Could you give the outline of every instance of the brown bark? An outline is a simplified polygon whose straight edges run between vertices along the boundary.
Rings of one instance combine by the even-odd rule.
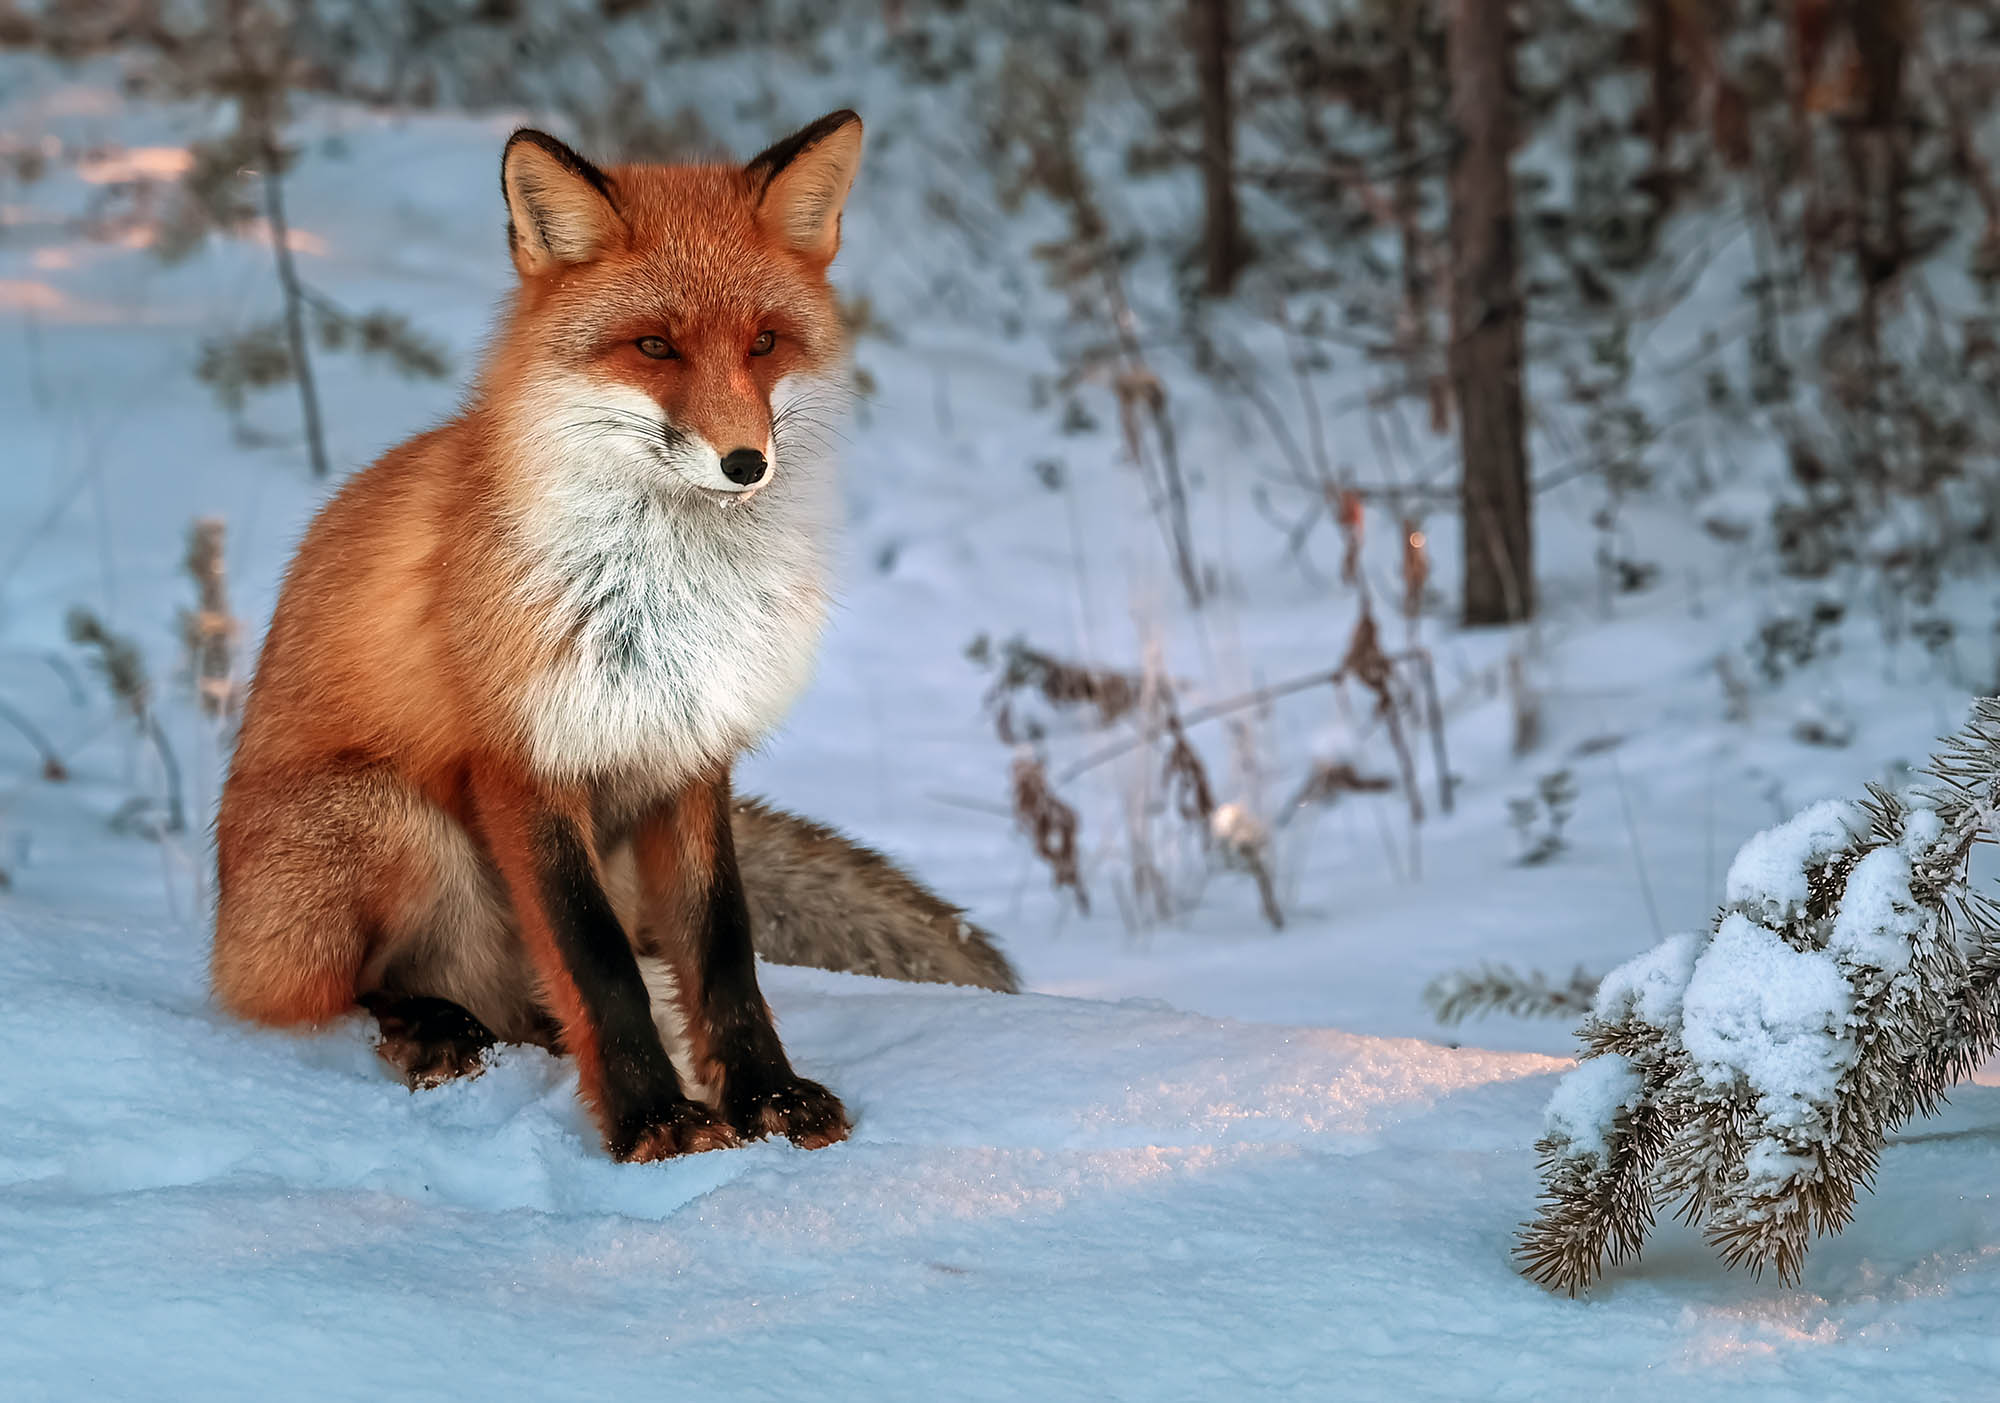
[[[1235,116],[1232,75],[1234,53],[1233,12],[1237,0],[1192,0],[1190,19],[1191,41],[1196,54],[1202,131],[1201,165],[1204,187],[1204,234],[1205,290],[1211,297],[1229,294],[1248,257],[1235,184],[1234,159]]]
[[[1672,0],[1650,0],[1647,10],[1646,36],[1650,89],[1646,118],[1655,171],[1665,172],[1671,165],[1673,135],[1680,125],[1681,105],[1681,63],[1675,49],[1676,22]]]
[[[1873,343],[1880,291],[1900,273],[1908,257],[1903,205],[1907,157],[1900,129],[1906,62],[1917,31],[1914,0],[1850,0],[1844,9],[1854,42],[1860,89],[1858,119],[1847,128],[1847,150],[1859,208],[1855,244],[1857,270],[1868,293],[1864,314]]]
[[[1452,289],[1451,373],[1459,411],[1464,527],[1464,620],[1471,625],[1506,623],[1528,618],[1535,609],[1528,463],[1523,396],[1523,307],[1519,290],[1512,187],[1511,37],[1505,0],[1447,0],[1447,62],[1455,149],[1450,176]]]
[[[1423,171],[1416,131],[1418,101],[1416,51],[1421,39],[1418,7],[1408,5],[1397,14],[1396,41],[1387,83],[1392,141],[1397,167],[1394,179],[1393,208],[1400,245],[1403,302],[1398,340],[1415,379],[1424,376],[1431,342],[1430,258],[1422,230]],[[1434,398],[1433,422],[1439,432],[1443,432]]]

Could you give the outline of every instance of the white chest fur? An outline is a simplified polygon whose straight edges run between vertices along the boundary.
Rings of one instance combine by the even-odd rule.
[[[659,495],[628,478],[567,483],[539,500],[522,517],[531,562],[522,583],[559,648],[525,695],[522,718],[535,767],[551,779],[571,781],[634,770],[672,784],[702,773],[760,740],[780,721],[808,682],[826,615],[824,514],[814,509],[814,486],[795,475],[752,502],[725,505],[700,497]]]

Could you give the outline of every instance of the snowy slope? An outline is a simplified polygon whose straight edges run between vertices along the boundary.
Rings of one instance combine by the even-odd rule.
[[[15,996],[1,1079],[0,1374],[14,1399],[598,1397],[636,1387],[673,1396],[887,1398],[1729,1398],[1869,1398],[1920,1385],[1954,1397],[1990,1396],[1999,1287],[1987,1184],[1999,1097],[1988,1091],[1890,1157],[1882,1199],[1847,1238],[1818,1250],[1804,1291],[1783,1293],[1719,1275],[1704,1250],[1672,1235],[1589,1305],[1551,1298],[1509,1270],[1509,1233],[1534,1184],[1525,1142],[1557,1061],[1213,1020],[1140,1005],[913,990],[845,977],[773,971],[768,982],[797,1061],[841,1090],[859,1119],[852,1143],[811,1154],[771,1144],[632,1170],[605,1162],[573,1101],[573,1078],[543,1052],[511,1050],[479,1081],[416,1097],[384,1081],[357,1025],[303,1041],[228,1026],[206,1006],[195,951],[124,924],[0,918],[0,977]]]
[[[52,152],[49,174],[0,190],[0,696],[50,732],[76,777],[44,785],[12,731],[0,728],[0,985],[15,997],[0,1058],[0,1395],[25,1399],[580,1396],[621,1384],[735,1397],[1368,1398],[1876,1398],[1891,1388],[1990,1395],[2000,1232],[1988,1196],[2000,1101],[1980,1087],[1894,1145],[1854,1229],[1815,1251],[1798,1292],[1725,1275],[1699,1243],[1669,1232],[1587,1304],[1553,1300],[1513,1275],[1506,1253],[1535,1192],[1531,1149],[1567,1030],[1498,1021],[1467,1034],[1508,1052],[1446,1051],[1417,996],[1431,975],[1479,959],[1599,970],[1710,913],[1735,845],[1800,801],[1850,790],[1956,723],[1963,689],[1923,655],[1851,641],[1848,653],[1727,723],[1711,662],[1755,627],[1760,579],[1753,553],[1702,539],[1672,503],[1630,514],[1665,568],[1657,589],[1602,609],[1590,582],[1589,499],[1553,493],[1543,505],[1549,600],[1537,670],[1548,742],[1516,761],[1493,668],[1513,639],[1428,633],[1452,706],[1459,812],[1421,829],[1416,871],[1395,796],[1352,800],[1285,836],[1289,929],[1263,930],[1241,879],[1220,876],[1182,927],[1132,934],[1106,896],[1086,921],[1055,897],[1004,816],[1006,766],[961,647],[982,630],[1128,664],[1160,633],[1175,665],[1219,694],[1338,659],[1352,603],[1304,580],[1223,467],[1242,460],[1246,427],[1187,389],[1186,447],[1206,475],[1229,592],[1199,623],[1175,616],[1155,532],[1109,431],[1063,436],[1034,388],[1053,358],[963,297],[1007,301],[1007,277],[920,215],[939,140],[916,97],[822,75],[724,126],[742,148],[844,101],[868,110],[873,144],[838,268],[892,332],[856,349],[879,388],[839,443],[851,526],[843,600],[815,689],[743,782],[891,849],[1000,933],[1037,994],[1015,1000],[768,969],[767,983],[800,1066],[840,1090],[859,1117],[854,1142],[812,1156],[770,1145],[633,1170],[603,1160],[557,1062],[516,1050],[479,1081],[414,1098],[383,1079],[357,1025],[303,1041],[234,1028],[206,1005],[200,837],[159,844],[106,831],[106,818],[158,776],[108,705],[49,665],[67,606],[88,602],[147,649],[199,812],[213,799],[218,752],[173,679],[183,526],[203,511],[228,516],[235,603],[255,633],[319,490],[305,479],[288,394],[260,395],[249,416],[269,441],[243,446],[189,374],[196,340],[274,309],[265,249],[229,239],[170,269],[144,251],[147,179],[80,153],[149,151],[158,170],[212,117],[126,100],[108,70],[61,71],[0,62],[0,132]],[[307,275],[354,307],[392,302],[469,365],[506,278],[491,171],[510,118],[399,117],[314,106],[290,191]],[[329,357],[320,363],[335,462],[355,466],[445,412],[457,393]],[[1515,866],[1505,801],[1567,763],[1582,791],[1567,853],[1545,867]],[[1386,766],[1361,717],[1307,696],[1270,718],[1273,749],[1292,767],[1329,737]],[[1832,688],[1857,729],[1846,750],[1793,742],[1791,708]],[[1091,845],[1117,828],[1115,786],[1079,792]],[[742,78],[726,68],[686,76],[692,101]],[[1059,459],[1066,490],[1043,489],[1034,465]]]

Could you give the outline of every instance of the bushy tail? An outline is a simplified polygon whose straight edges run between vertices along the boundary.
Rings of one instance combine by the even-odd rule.
[[[880,854],[818,824],[750,799],[738,798],[733,819],[734,843],[751,913],[756,952],[770,961],[912,981],[966,985],[1011,993],[1018,992],[1018,976],[987,932]]]

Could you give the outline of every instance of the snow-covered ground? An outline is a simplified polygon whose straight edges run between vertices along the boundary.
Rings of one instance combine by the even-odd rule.
[[[2000,1235],[1989,1196],[2000,1099],[1980,1086],[1895,1142],[1853,1229],[1814,1250],[1799,1290],[1725,1274],[1694,1237],[1668,1232],[1586,1303],[1553,1299],[1513,1274],[1508,1248],[1534,1201],[1533,1149],[1568,1029],[1500,1020],[1450,1032],[1496,1051],[1449,1050],[1418,996],[1432,975],[1485,960],[1602,971],[1669,931],[1705,924],[1736,845],[1801,802],[1853,790],[1959,722],[1964,690],[1912,644],[1893,650],[1853,620],[1840,655],[1753,697],[1749,719],[1729,722],[1713,660],[1750,635],[1769,598],[1757,545],[1704,537],[1678,502],[1638,503],[1624,519],[1661,581],[1605,607],[1595,592],[1588,492],[1550,494],[1540,517],[1547,602],[1531,662],[1545,740],[1517,760],[1498,663],[1529,640],[1425,629],[1448,700],[1458,808],[1410,835],[1396,795],[1352,798],[1280,835],[1288,928],[1268,931],[1242,878],[1218,875],[1186,921],[1137,935],[1118,921],[1110,857],[1095,858],[1096,916],[1082,920],[1055,894],[1005,816],[1007,755],[979,708],[988,679],[961,655],[979,632],[1132,666],[1154,637],[1213,696],[1337,662],[1353,622],[1352,596],[1305,579],[1247,501],[1252,428],[1190,383],[1176,403],[1226,594],[1197,621],[1184,616],[1114,430],[1064,436],[1034,385],[1057,368],[1033,333],[1009,338],[965,298],[1015,295],[922,200],[941,157],[918,96],[801,81],[780,106],[717,121],[742,150],[845,101],[867,113],[875,137],[838,269],[887,331],[856,348],[876,387],[838,444],[851,522],[842,604],[815,689],[741,782],[891,850],[1000,934],[1034,992],[1017,1000],[768,968],[765,980],[798,1063],[839,1090],[858,1115],[853,1142],[810,1155],[772,1144],[637,1169],[604,1160],[556,1061],[516,1049],[478,1081],[414,1097],[384,1080],[358,1024],[302,1041],[233,1027],[206,1004],[200,840],[160,843],[109,831],[106,820],[158,775],[94,683],[56,668],[66,609],[87,603],[146,649],[199,815],[213,800],[218,753],[173,674],[184,527],[198,513],[227,517],[235,604],[255,631],[320,489],[306,478],[288,389],[257,396],[249,416],[273,441],[245,448],[191,374],[195,342],[275,309],[265,248],[233,238],[166,268],[143,247],[161,187],[211,115],[127,100],[106,67],[70,71],[0,62],[0,139],[47,154],[46,173],[0,180],[0,697],[51,734],[75,777],[47,785],[14,732],[0,724],[0,983],[15,1000],[0,1054],[0,1390],[20,1399],[579,1396],[620,1384],[727,1396],[1165,1398],[1727,1397],[1874,1398],[1896,1389],[1991,1395]],[[289,192],[307,276],[354,308],[390,303],[470,365],[507,276],[492,172],[509,119],[398,116],[311,107]],[[458,393],[329,355],[319,361],[334,461],[354,467],[444,412]],[[1274,804],[1315,749],[1392,767],[1365,720],[1309,693],[1264,719]],[[1564,853],[1520,867],[1506,802],[1565,766],[1580,791]],[[1077,789],[1092,854],[1117,827],[1117,788]],[[1793,739],[1806,704],[1852,720],[1845,748]],[[1736,294],[1724,259],[1711,292],[1694,325]],[[1445,597],[1454,540],[1430,522]]]

